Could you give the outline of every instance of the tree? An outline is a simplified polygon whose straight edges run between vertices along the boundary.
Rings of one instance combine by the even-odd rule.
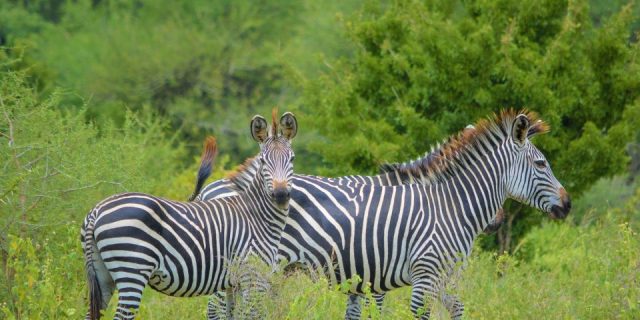
[[[640,45],[630,42],[630,24],[638,20],[629,4],[597,28],[591,24],[586,1],[539,0],[535,1],[479,1],[452,2],[446,1],[400,1],[385,8],[370,6],[346,24],[350,37],[360,47],[354,58],[338,62],[317,81],[309,81],[305,87],[304,108],[312,117],[314,125],[322,136],[310,148],[318,153],[326,165],[325,174],[374,173],[379,162],[403,161],[427,151],[429,146],[480,118],[507,107],[526,108],[539,112],[552,128],[551,132],[535,140],[549,160],[556,175],[573,196],[577,196],[598,179],[621,172],[628,161],[623,149],[633,137],[640,115]],[[540,220],[540,215],[523,214],[520,207],[507,203],[509,225],[501,233],[503,250],[508,250],[512,229],[521,235],[532,221]]]

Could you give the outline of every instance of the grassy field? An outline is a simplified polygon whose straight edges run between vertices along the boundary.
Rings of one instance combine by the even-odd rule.
[[[517,246],[513,255],[498,255],[476,249],[469,261],[468,267],[450,291],[459,294],[465,304],[465,319],[636,319],[640,311],[640,238],[637,233],[639,224],[640,190],[636,188],[635,192],[620,198],[620,205],[591,212],[586,223],[547,221],[529,233]],[[62,234],[52,234],[68,241],[52,243],[47,238],[42,242],[14,238],[10,240],[11,250],[10,265],[16,272],[10,286],[13,300],[4,302],[0,307],[6,319],[74,319],[84,314],[87,303],[81,251],[77,238],[79,222],[70,220],[62,230]],[[270,319],[334,319],[342,317],[347,298],[338,288],[330,288],[324,278],[318,276],[313,282],[308,275],[299,272],[286,276],[274,275],[274,294],[260,303]],[[201,319],[205,318],[207,297],[179,298],[167,297],[148,288],[145,292],[140,312],[139,319]],[[373,309],[363,309],[375,319],[410,319],[409,302],[410,288],[403,288],[389,293],[381,316]],[[618,178],[602,182],[591,191],[597,193],[619,183]],[[447,319],[448,315],[440,304],[436,304],[432,313],[434,319]],[[576,206],[583,206],[594,195],[588,193]],[[107,318],[114,312],[112,303]],[[14,310],[7,304],[13,303]]]
[[[640,182],[628,184],[625,177],[604,178],[627,173],[629,143],[640,144],[640,86],[639,1],[619,0],[452,1],[448,0],[375,2],[347,0],[258,1],[78,0],[0,0],[0,319],[79,319],[87,309],[87,287],[79,235],[82,219],[98,201],[116,193],[136,191],[174,199],[186,199],[191,191],[204,136],[215,135],[221,147],[212,181],[259,150],[247,132],[250,116],[267,113],[273,107],[295,112],[301,129],[293,146],[297,156],[295,173],[333,175],[374,173],[382,162],[406,161],[430,149],[433,144],[500,109],[526,107],[539,113],[552,129],[534,140],[574,200],[574,210],[564,222],[551,221],[537,213],[523,212],[510,226],[509,256],[488,251],[495,238],[480,238],[467,267],[449,290],[463,298],[466,319],[640,319]],[[339,288],[331,288],[323,277],[273,275],[273,294],[258,301],[268,319],[342,319],[347,297]],[[144,294],[139,319],[204,319],[208,298],[171,298],[148,289]],[[367,307],[363,312],[375,319],[410,319],[410,287],[389,292],[382,315]],[[449,317],[437,302],[433,310],[435,320]],[[113,315],[113,299],[106,318]]]

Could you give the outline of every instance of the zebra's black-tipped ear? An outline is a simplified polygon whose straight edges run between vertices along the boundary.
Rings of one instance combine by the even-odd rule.
[[[538,134],[542,134],[548,132],[549,130],[549,125],[545,123],[545,122],[541,120],[538,120],[532,124],[529,128],[527,136],[530,139],[534,136]]]
[[[296,136],[297,132],[297,120],[294,115],[290,112],[285,112],[280,119],[280,132],[286,139],[291,140]]]
[[[528,117],[524,114],[520,114],[515,118],[514,123],[512,129],[512,136],[514,141],[518,146],[522,146],[526,143],[528,131],[529,131],[530,123]]]
[[[268,131],[267,130],[268,124],[265,118],[259,115],[255,115],[252,119],[250,124],[251,134],[254,140],[259,143],[263,143],[267,139],[268,135]]]

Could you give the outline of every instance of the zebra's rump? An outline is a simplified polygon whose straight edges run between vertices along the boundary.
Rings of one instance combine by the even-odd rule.
[[[143,194],[130,193],[111,198],[101,203],[95,218],[94,235],[99,252],[109,272],[120,274],[129,281],[143,283],[145,278],[149,279],[150,286],[156,290],[172,296],[189,296],[204,295],[229,287],[229,280],[224,270],[230,261],[248,251],[248,245],[237,247],[238,243],[250,243],[247,239],[250,233],[239,231],[232,214],[222,217],[219,208],[223,203],[183,203],[170,201]]]

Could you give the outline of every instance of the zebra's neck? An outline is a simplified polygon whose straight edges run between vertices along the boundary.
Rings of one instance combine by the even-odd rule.
[[[476,237],[494,220],[497,212],[503,205],[507,197],[506,190],[506,178],[512,160],[508,149],[500,147],[496,150],[482,154],[476,154],[474,158],[468,160],[466,168],[458,170],[456,174],[443,181],[431,186],[442,190],[442,201],[448,201],[457,219],[467,233],[471,244]]]
[[[252,219],[254,241],[253,245],[256,254],[260,255],[264,260],[275,263],[276,259],[277,249],[281,234],[284,228],[288,214],[288,209],[284,210],[278,208],[267,193],[264,180],[262,176],[259,172],[259,161],[253,161],[244,169],[254,173],[253,178],[247,181],[246,190],[238,192],[248,205]]]

